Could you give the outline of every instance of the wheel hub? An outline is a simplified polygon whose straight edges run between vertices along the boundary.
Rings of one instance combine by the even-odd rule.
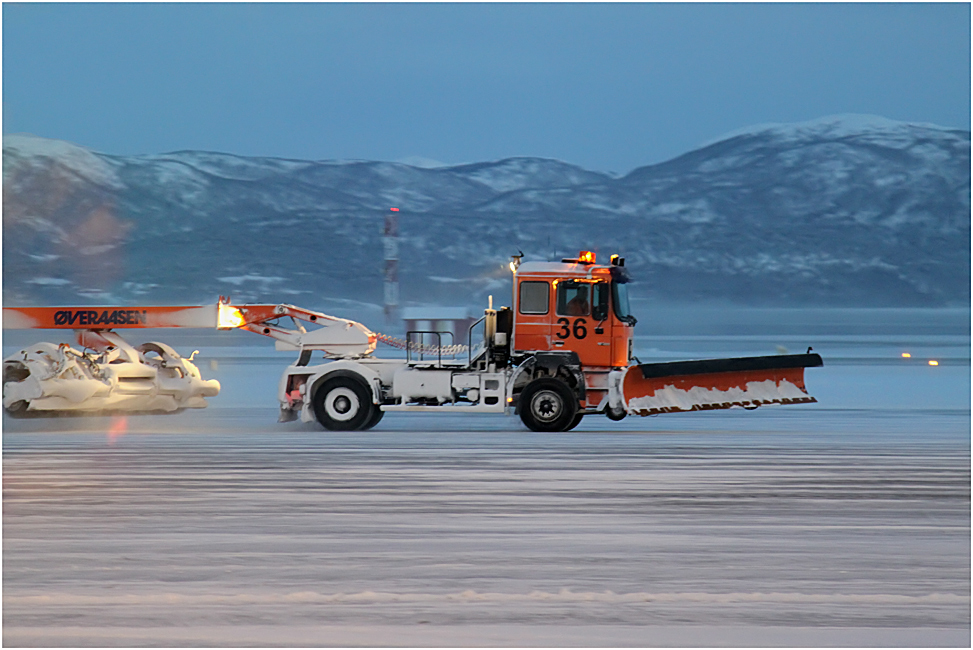
[[[350,420],[356,416],[361,406],[357,395],[350,388],[344,387],[339,387],[329,392],[325,400],[325,409],[329,417],[337,421],[346,421]]]
[[[349,399],[344,396],[340,396],[335,400],[334,405],[336,411],[340,413],[347,413],[351,407],[351,403]]]
[[[553,392],[545,390],[537,393],[531,402],[531,406],[532,414],[538,419],[546,422],[554,420],[560,415],[562,408],[560,396]]]

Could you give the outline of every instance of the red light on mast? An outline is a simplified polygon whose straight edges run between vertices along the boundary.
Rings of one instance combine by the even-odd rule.
[[[390,208],[390,210],[394,212],[398,212],[399,210],[399,208]]]

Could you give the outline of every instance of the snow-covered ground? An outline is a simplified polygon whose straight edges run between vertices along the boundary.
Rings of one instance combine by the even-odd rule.
[[[311,424],[276,424],[275,391],[278,372],[291,358],[260,339],[200,337],[199,368],[224,384],[210,409],[171,416],[3,420],[3,640],[6,645],[430,645],[601,646],[792,645],[969,646],[970,637],[970,335],[920,318],[911,326],[863,331],[736,335],[694,334],[638,337],[636,350],[642,361],[767,353],[813,344],[827,364],[805,374],[816,405],[629,418],[619,423],[591,416],[569,434],[530,433],[514,417],[388,414],[374,432],[328,433]],[[20,342],[7,336],[5,354]]]

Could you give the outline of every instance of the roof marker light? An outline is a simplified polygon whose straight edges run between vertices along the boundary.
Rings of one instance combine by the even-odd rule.
[[[595,252],[589,251],[581,251],[578,258],[578,262],[584,264],[595,264],[596,260]]]

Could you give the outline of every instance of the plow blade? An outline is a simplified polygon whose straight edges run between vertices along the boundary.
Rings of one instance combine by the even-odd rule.
[[[783,355],[645,364],[629,367],[622,381],[622,393],[627,412],[634,415],[649,415],[674,412],[721,409],[736,407],[751,408],[772,404],[799,404],[817,402],[807,392],[804,382],[804,368],[824,366],[820,354]]]

